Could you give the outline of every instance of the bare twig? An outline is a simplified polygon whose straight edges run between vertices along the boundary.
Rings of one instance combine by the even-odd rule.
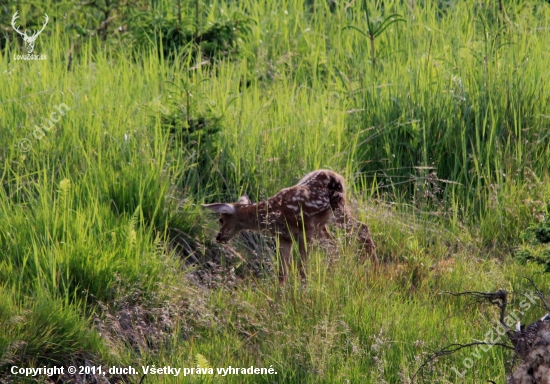
[[[410,380],[414,380],[423,369],[431,363],[435,361],[440,357],[450,355],[462,349],[479,345],[485,345],[496,346],[515,351],[512,362],[518,357],[522,357],[522,371],[518,368],[511,377],[518,377],[524,372],[525,377],[531,377],[535,368],[545,364],[540,358],[544,356],[548,356],[547,347],[541,346],[540,342],[536,344],[541,337],[541,330],[547,329],[550,318],[550,313],[544,316],[538,321],[527,326],[527,327],[516,325],[516,329],[512,330],[507,327],[504,320],[506,316],[506,309],[508,302],[508,294],[503,288],[493,293],[471,291],[455,293],[451,292],[442,292],[456,297],[465,296],[470,296],[476,299],[477,303],[487,301],[498,306],[500,310],[500,316],[499,320],[506,333],[511,344],[503,343],[495,343],[484,341],[477,341],[465,344],[455,343],[446,346],[429,356],[420,366]],[[532,279],[527,278],[541,300],[546,310],[550,311],[550,307],[544,299],[544,295],[538,288]],[[537,358],[529,360],[528,356],[534,349],[536,347],[543,350],[536,353]]]
[[[537,293],[546,310],[550,311],[550,307],[548,303],[546,303],[544,296],[540,290],[538,288],[534,282],[532,278],[527,278],[526,276],[526,278]]]
[[[471,291],[454,293],[446,291],[442,292],[456,297],[465,296],[473,297],[480,303],[487,301],[498,306],[500,310],[500,314],[499,321],[506,331],[509,338],[511,337],[511,331],[506,325],[504,320],[506,312],[508,293],[504,290],[500,289],[494,293]],[[466,343],[468,344],[454,343],[446,346],[431,355],[425,360],[412,377],[412,381],[418,374],[423,369],[429,364],[440,357],[450,355],[462,349],[480,345],[500,346],[506,349],[514,350],[514,347],[505,343],[489,343],[481,341]]]
[[[504,290],[500,289],[496,292],[492,293],[471,291],[465,292],[461,292],[457,293],[449,292],[444,291],[443,293],[449,294],[453,296],[474,296],[478,302],[488,301],[492,304],[496,304],[500,310],[500,316],[499,320],[508,333],[510,330],[506,325],[504,321],[507,304],[507,299],[508,293]]]
[[[492,343],[488,344],[485,342],[474,342],[465,344],[455,343],[446,346],[429,356],[418,369],[415,373],[411,378],[411,380],[415,380],[414,379],[422,369],[435,360],[440,357],[450,355],[462,349],[471,347],[479,345],[484,345],[499,346],[507,349],[514,350],[514,347],[504,343]]]

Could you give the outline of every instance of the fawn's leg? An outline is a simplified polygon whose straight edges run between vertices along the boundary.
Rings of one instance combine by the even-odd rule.
[[[367,225],[361,222],[356,221],[356,225],[358,230],[359,239],[363,244],[365,252],[369,255],[375,266],[378,264],[378,261],[376,253],[376,247],[371,237],[369,229]]]
[[[309,237],[304,238],[303,234],[299,239],[298,244],[299,242],[300,260],[300,274],[303,279],[307,278],[306,277],[305,270],[305,266],[307,259],[307,254],[311,245],[311,241],[310,241]]]
[[[339,205],[334,211],[334,216],[336,223],[340,226],[344,227],[348,235],[353,235],[358,237],[363,244],[363,250],[371,259],[376,268],[378,261],[376,254],[376,247],[371,237],[369,229],[367,225],[353,218],[347,206]]]
[[[279,241],[280,264],[279,271],[279,283],[281,284],[286,281],[288,275],[288,271],[290,266],[291,254],[292,246],[292,242],[285,239],[280,238]]]
[[[328,230],[327,226],[325,225],[323,225],[319,230],[319,239],[325,240],[331,243],[334,243],[335,240],[331,233]]]
[[[316,236],[318,240],[320,247],[326,251],[329,257],[329,263],[338,258],[338,249],[337,242],[329,231],[327,225],[323,225],[318,228]]]

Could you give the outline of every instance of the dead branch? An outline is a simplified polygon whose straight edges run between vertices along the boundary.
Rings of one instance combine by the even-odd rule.
[[[506,331],[507,335],[510,337],[510,331],[504,322],[508,300],[508,294],[505,290],[499,289],[498,291],[493,293],[473,291],[459,292],[457,293],[444,291],[443,293],[457,297],[464,296],[469,296],[474,298],[476,302],[480,303],[487,302],[497,305],[500,310],[500,314],[499,321]],[[454,343],[446,346],[431,355],[425,360],[412,377],[411,381],[428,365],[440,357],[450,355],[462,349],[480,345],[489,345],[485,342],[473,342],[468,344]],[[503,343],[490,343],[491,346],[497,346],[512,350],[516,350],[513,346]]]
[[[495,304],[500,310],[500,315],[499,322],[504,328],[508,332],[510,331],[504,321],[505,317],[506,310],[508,302],[507,300],[508,294],[505,290],[499,289],[497,292],[493,293],[470,291],[456,293],[443,291],[442,293],[449,294],[456,297],[463,296],[473,296],[476,300],[476,302],[481,303],[488,300],[491,304]]]
[[[465,344],[455,343],[446,346],[430,355],[422,364],[411,378],[411,381],[415,379],[419,372],[432,362],[436,361],[438,358],[449,355],[453,354],[458,351],[462,349],[480,345],[484,345],[499,346],[508,349],[514,350],[513,346],[503,343],[495,343],[475,342]]]
[[[526,276],[526,280],[529,281],[530,284],[536,292],[544,306],[546,310],[550,311],[550,307],[549,304],[546,303],[544,296],[540,290],[538,288],[534,282],[532,278],[527,278]]]
[[[550,313],[544,316],[539,320],[527,326],[521,326],[518,321],[515,330],[509,329],[505,322],[508,299],[508,293],[500,288],[497,292],[492,293],[471,291],[455,293],[451,292],[442,292],[456,297],[465,296],[473,297],[478,303],[487,302],[497,305],[500,310],[499,322],[503,326],[512,345],[500,343],[475,342],[464,344],[456,343],[448,345],[430,355],[422,364],[411,378],[412,381],[426,366],[435,361],[440,357],[450,355],[462,349],[480,345],[487,345],[503,347],[514,351],[513,362],[518,356],[523,360],[517,368],[508,378],[507,383],[514,384],[533,382],[550,382]],[[543,294],[538,288],[532,279],[527,278],[541,300],[545,308],[550,312],[550,307],[546,301]]]

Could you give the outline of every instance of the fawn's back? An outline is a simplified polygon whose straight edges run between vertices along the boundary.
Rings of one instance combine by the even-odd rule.
[[[344,181],[342,176],[330,170],[318,170],[308,174],[294,186],[280,190],[277,194],[263,201],[253,204],[245,194],[235,203],[225,203],[203,204],[204,207],[220,213],[220,230],[216,238],[218,242],[224,243],[228,241],[242,230],[257,230],[267,232],[279,238],[279,248],[282,260],[279,276],[281,282],[287,277],[291,251],[294,242],[298,242],[302,261],[301,266],[302,274],[306,255],[312,238],[334,240],[325,226],[331,219],[336,224],[345,228],[347,233],[355,234],[364,245],[364,251],[372,257],[374,263],[377,263],[375,247],[367,225],[360,222],[352,217],[346,204]]]
[[[293,235],[297,235],[303,230],[312,230],[325,224],[331,217],[334,211],[343,209],[345,205],[345,197],[344,180],[339,174],[328,170],[318,170],[308,174],[298,182],[295,186],[283,189],[266,201],[267,214],[269,218],[267,224],[276,228],[278,233],[292,232]]]

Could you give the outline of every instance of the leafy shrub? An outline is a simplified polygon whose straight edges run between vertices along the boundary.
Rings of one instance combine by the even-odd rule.
[[[179,18],[172,17],[164,11],[150,12],[138,12],[130,24],[129,32],[136,46],[144,48],[150,46],[153,42],[164,58],[174,57],[183,52],[194,57],[200,52],[204,59],[211,62],[238,54],[240,39],[245,39],[250,32],[250,19],[238,15],[213,22],[203,31],[199,31],[192,19],[188,18],[182,22]]]
[[[190,163],[189,169],[183,176],[182,182],[185,187],[185,193],[197,194],[216,193],[218,186],[224,183],[219,179],[220,173],[215,171],[219,163],[224,163],[220,161],[221,151],[221,145],[218,134],[223,129],[222,116],[213,111],[208,103],[203,103],[193,98],[189,92],[184,91],[182,96],[169,99],[168,104],[162,107],[160,113],[161,124],[170,136],[170,145],[174,148],[183,152]]]
[[[211,24],[209,28],[195,38],[195,42],[199,45],[204,55],[210,60],[214,58],[219,59],[239,53],[238,39],[245,39],[250,32],[250,20],[238,15],[232,19],[228,19],[221,21],[217,21]]]
[[[521,247],[514,255],[519,261],[524,263],[529,262],[534,262],[544,266],[544,272],[550,273],[550,249],[546,248],[543,249],[534,247]]]
[[[515,257],[522,262],[533,262],[545,266],[545,272],[550,272],[550,248],[547,243],[550,243],[550,222],[545,219],[540,223],[526,229],[522,236],[526,244],[518,249],[515,254]]]

